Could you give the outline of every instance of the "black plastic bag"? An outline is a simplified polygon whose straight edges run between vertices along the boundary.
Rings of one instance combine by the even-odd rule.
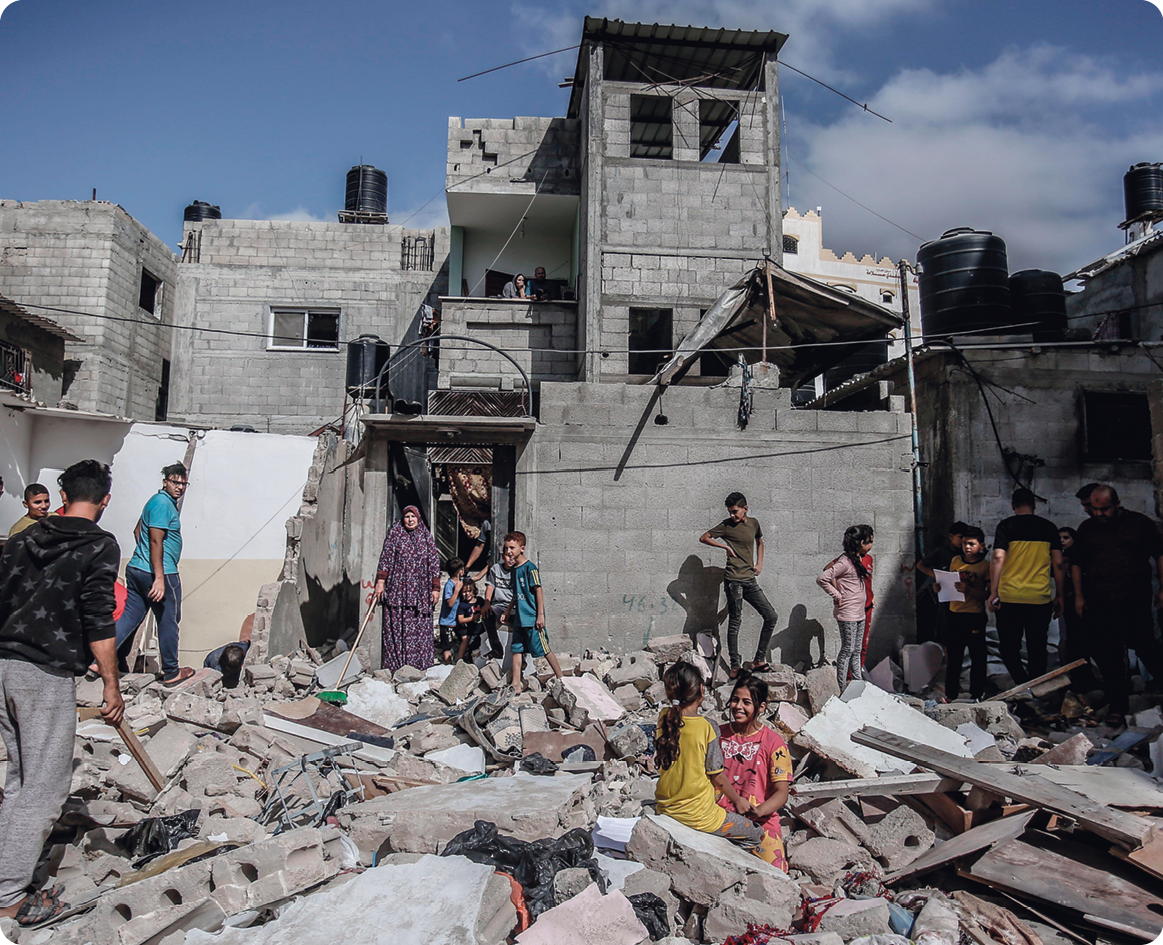
[[[195,836],[198,821],[203,811],[195,809],[171,816],[156,818],[148,818],[134,825],[116,840],[116,845],[135,861],[133,867],[138,868],[153,859],[169,852],[182,840]]]
[[[554,906],[553,880],[557,873],[566,868],[586,868],[601,890],[605,894],[606,885],[594,855],[593,840],[585,828],[575,828],[559,838],[546,838],[529,842],[499,835],[495,824],[478,820],[472,829],[459,834],[450,840],[440,855],[445,856],[459,855],[512,875],[522,887],[527,907],[533,919]]]
[[[549,759],[537,752],[523,758],[522,764],[522,768],[535,775],[551,775],[557,772],[559,766]]]
[[[646,892],[628,897],[638,919],[646,926],[651,940],[659,940],[670,936],[670,924],[665,901],[653,893]]]

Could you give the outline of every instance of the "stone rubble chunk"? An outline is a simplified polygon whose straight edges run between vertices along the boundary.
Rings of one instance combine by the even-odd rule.
[[[813,837],[791,848],[788,852],[789,865],[807,874],[814,882],[830,887],[850,869],[855,867],[880,872],[871,854],[855,844],[824,837]]]
[[[901,805],[868,828],[868,838],[865,842],[866,848],[890,871],[906,866],[933,846],[936,837],[919,813],[905,805]]]
[[[437,691],[440,698],[449,705],[454,705],[465,700],[474,692],[480,680],[480,672],[474,664],[462,661],[456,663]]]
[[[641,691],[645,690],[658,680],[658,668],[651,653],[643,651],[638,653],[633,653],[623,656],[618,666],[609,672],[606,677],[606,682],[612,689],[627,684],[631,684]]]
[[[842,899],[826,911],[819,925],[820,931],[837,933],[845,942],[868,935],[890,934],[888,901],[880,897],[869,899]]]
[[[1093,750],[1094,745],[1085,733],[1079,733],[1033,759],[1032,764],[1050,765],[1085,765],[1088,754]]]
[[[649,743],[647,736],[641,726],[632,721],[626,721],[609,732],[608,742],[611,747],[620,758],[630,758],[647,750]]]
[[[591,723],[599,722],[608,723],[617,721],[625,715],[625,710],[614,698],[608,689],[593,675],[553,679],[550,685],[549,692],[557,704],[567,711],[570,723],[581,730]]]
[[[798,691],[794,672],[791,668],[780,664],[773,666],[771,671],[757,674],[758,678],[767,683],[769,688],[769,703],[783,702],[794,703],[798,696]]]
[[[147,753],[163,776],[168,779],[174,775],[185,764],[198,740],[196,736],[180,723],[170,722],[149,739],[143,743]]]
[[[720,894],[706,915],[703,926],[704,939],[714,942],[721,942],[729,937],[744,934],[750,925],[770,925],[780,929],[790,927],[794,915],[792,909],[745,897],[741,890],[732,889]]]
[[[614,890],[603,896],[595,883],[591,884],[580,893],[540,915],[536,923],[518,935],[515,941],[520,945],[637,945],[649,939],[647,929],[637,917],[630,902],[621,892]]]
[[[693,649],[692,639],[684,634],[673,635],[656,637],[649,640],[645,648],[652,656],[655,662],[659,664],[670,663],[678,660]]]
[[[826,665],[807,671],[805,675],[806,684],[811,711],[813,715],[819,714],[823,709],[829,698],[841,696],[835,668],[831,666]]]
[[[555,874],[553,882],[555,904],[559,905],[579,894],[595,881],[586,868],[565,868]]]

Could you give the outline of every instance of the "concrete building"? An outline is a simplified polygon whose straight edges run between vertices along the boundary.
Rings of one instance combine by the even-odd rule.
[[[44,315],[81,337],[67,342],[61,394],[57,398],[86,411],[150,421],[166,418],[171,360],[171,335],[176,259],[168,247],[118,205],[103,201],[43,201],[28,203],[0,199],[0,293],[38,315]]]
[[[35,314],[0,296],[0,394],[5,402],[19,406],[23,400],[54,405],[60,400],[65,368],[65,345],[69,342],[82,342],[81,338],[43,315]]]
[[[218,330],[175,333],[170,408],[173,418],[219,427],[248,426],[261,432],[308,433],[344,415],[346,342],[368,332],[394,344],[418,338],[420,308],[447,293],[449,229],[407,230],[400,226],[356,223],[278,222],[222,219],[186,223],[183,245],[194,248],[177,267],[179,279],[173,313],[177,326]],[[395,378],[426,362],[418,352],[402,357],[391,369]]]

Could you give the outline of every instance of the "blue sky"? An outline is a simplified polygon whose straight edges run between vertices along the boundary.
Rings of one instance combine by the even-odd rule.
[[[345,171],[361,159],[387,170],[391,219],[425,225],[442,222],[447,118],[563,114],[569,95],[556,84],[574,71],[574,52],[458,83],[468,73],[576,42],[583,14],[702,25],[777,29],[791,35],[782,57],[894,119],[887,125],[785,69],[780,80],[787,116],[791,203],[800,209],[823,206],[826,245],[838,250],[914,257],[918,240],[866,212],[805,171],[804,167],[924,239],[962,223],[994,230],[1010,243],[1011,270],[1036,265],[1068,271],[1121,244],[1121,175],[1134,160],[1163,161],[1163,14],[1147,0],[685,0],[591,3],[403,3],[206,0],[197,4],[96,0],[16,0],[0,16],[5,147],[0,152],[0,197],[24,200],[98,198],[116,201],[173,246],[180,237],[182,207],[193,199],[209,200],[232,217],[330,219],[342,205]]]

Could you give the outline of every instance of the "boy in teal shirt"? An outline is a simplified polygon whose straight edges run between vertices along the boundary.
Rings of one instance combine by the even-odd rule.
[[[525,556],[526,535],[517,531],[506,534],[504,541],[505,564],[511,568],[513,597],[501,621],[512,626],[511,652],[512,656],[512,682],[515,693],[522,692],[522,666],[523,656],[527,651],[531,658],[545,657],[557,677],[562,678],[562,672],[556,657],[550,649],[546,630],[543,590],[536,565]]]

